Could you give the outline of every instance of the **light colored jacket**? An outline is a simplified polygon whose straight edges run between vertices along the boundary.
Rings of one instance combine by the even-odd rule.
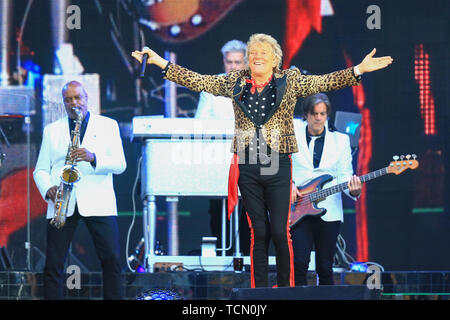
[[[314,168],[313,164],[313,160],[308,150],[306,138],[306,123],[296,125],[295,132],[299,148],[299,152],[292,155],[293,179],[297,186],[302,186],[317,177],[328,173],[334,177],[333,181],[325,184],[323,188],[349,181],[353,174],[352,160],[349,136],[345,134],[335,131],[326,131],[323,150],[321,160],[318,168]],[[344,221],[341,193],[336,193],[319,202],[318,207],[327,209],[327,213],[321,217],[325,221]],[[344,191],[350,198],[355,200],[358,198],[351,196],[348,189]]]
[[[234,113],[232,101],[230,98],[221,96],[216,96],[212,94],[205,91],[201,91],[199,96],[199,100],[195,116],[195,118],[200,119],[211,119],[230,120],[234,120]],[[225,73],[221,73],[223,74],[218,75],[225,75]]]
[[[117,215],[116,199],[113,187],[113,174],[119,174],[125,171],[126,163],[118,125],[115,120],[91,113],[84,137],[80,147],[85,148],[96,155],[96,164],[95,168],[89,162],[83,161],[79,162],[77,166],[81,173],[81,179],[74,186],[69,204],[67,216],[72,216],[77,202],[79,213],[84,216],[106,216]],[[70,140],[68,118],[65,117],[50,124],[45,127],[40,151],[33,175],[37,186],[44,200],[48,190],[55,185],[59,186],[61,169],[65,164],[65,160]],[[54,202],[46,199],[48,203],[47,218],[53,218]]]

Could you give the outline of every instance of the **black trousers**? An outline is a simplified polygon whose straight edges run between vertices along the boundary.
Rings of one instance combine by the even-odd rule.
[[[289,229],[290,199],[292,172],[292,163],[289,155],[280,155],[277,173],[265,174],[263,169],[271,165],[253,164],[239,164],[239,176],[238,183],[244,205],[247,213],[250,230],[251,283],[251,287],[268,287],[268,251],[271,238],[276,250],[277,286],[294,286],[293,255]]]
[[[336,251],[336,242],[339,234],[341,221],[337,221],[327,222],[317,216],[307,216],[294,227],[291,231],[294,252],[295,286],[307,285],[307,273],[309,265],[311,252],[314,245],[315,251],[316,272],[319,278],[319,285],[333,285],[333,271],[332,269],[334,256]]]
[[[217,238],[217,244],[218,248],[221,247],[222,239],[222,200],[218,199],[211,199],[209,207],[210,221],[211,235]],[[239,209],[238,207],[239,217],[239,228],[240,250],[243,255],[248,256],[250,253],[250,231],[248,226],[248,222],[245,209],[243,205],[239,202]],[[225,234],[226,238],[226,244],[228,247],[229,241],[229,221],[226,221],[226,230]],[[233,255],[235,250],[233,246],[227,253],[227,255]]]
[[[119,237],[117,220],[117,216],[102,216],[84,217],[80,215],[76,206],[74,215],[67,218],[65,225],[59,229],[53,227],[48,221],[47,230],[47,239],[46,262],[44,270],[44,299],[55,300],[63,299],[64,275],[64,265],[73,236],[79,221],[83,220],[87,227],[92,237],[98,258],[100,259],[103,273],[103,295],[105,300],[122,300],[121,275],[121,270],[119,256]]]

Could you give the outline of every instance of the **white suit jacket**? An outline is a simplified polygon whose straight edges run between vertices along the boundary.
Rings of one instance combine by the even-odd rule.
[[[352,160],[349,136],[339,132],[326,130],[323,151],[320,163],[318,168],[314,168],[313,164],[313,160],[309,152],[306,137],[306,122],[295,124],[295,132],[299,148],[299,152],[292,154],[293,174],[293,179],[296,185],[300,186],[323,174],[331,174],[334,178],[332,181],[324,185],[324,188],[344,182],[348,182],[353,174]],[[336,193],[319,202],[318,207],[327,209],[327,213],[321,217],[326,221],[339,221],[343,222],[343,213],[341,193]],[[350,198],[356,200],[356,198],[350,195],[348,189],[344,191]],[[324,127],[328,128],[327,123]]]
[[[214,96],[213,94],[203,91],[199,94],[199,101],[196,113],[194,118],[203,119],[213,119],[230,120],[234,120],[234,111],[232,101],[230,98],[221,96]],[[220,75],[226,75],[224,73]]]
[[[96,154],[96,167],[85,161],[78,162],[77,166],[81,174],[81,179],[74,186],[69,203],[68,216],[72,216],[77,202],[79,213],[84,216],[106,216],[117,215],[116,199],[113,187],[113,179],[112,174],[120,174],[127,168],[118,125],[115,120],[91,113],[88,124],[81,146]],[[64,165],[70,139],[68,120],[67,116],[50,124],[45,127],[40,151],[33,175],[37,186],[44,200],[49,187],[60,185],[60,176],[61,170]],[[53,218],[54,202],[46,199],[48,203],[47,218]]]

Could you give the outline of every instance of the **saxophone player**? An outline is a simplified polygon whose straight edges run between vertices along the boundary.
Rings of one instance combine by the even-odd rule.
[[[44,129],[42,142],[36,166],[33,175],[37,186],[42,196],[48,203],[47,217],[48,221],[47,230],[46,264],[44,270],[44,299],[63,299],[64,272],[64,265],[70,244],[79,221],[83,219],[92,237],[98,258],[100,259],[103,273],[103,291],[104,299],[122,299],[121,278],[121,269],[119,257],[119,236],[118,232],[116,199],[113,187],[113,174],[120,174],[126,170],[126,163],[118,125],[115,120],[102,116],[93,114],[88,111],[88,96],[82,84],[74,80],[64,85],[62,92],[62,96],[67,116],[48,125]],[[50,222],[54,215],[55,201],[60,183],[61,171],[69,158],[73,160],[81,177],[73,186],[67,206],[67,218],[63,227],[57,228]],[[74,131],[75,121],[80,114],[82,121],[79,127],[79,146],[71,148],[71,139]]]

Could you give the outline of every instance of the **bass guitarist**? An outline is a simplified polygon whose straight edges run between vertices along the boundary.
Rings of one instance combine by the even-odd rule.
[[[348,189],[344,191],[348,196],[355,200],[359,197],[362,186],[360,179],[353,174],[350,140],[347,135],[326,127],[327,122],[331,107],[328,97],[322,93],[306,97],[302,104],[303,119],[306,120],[306,126],[295,127],[295,132],[299,147],[299,152],[293,154],[292,159],[293,165],[292,204],[302,196],[296,185],[300,186],[321,175],[328,174],[335,178],[327,185],[336,184],[348,181]],[[307,273],[310,260],[310,254],[314,246],[316,259],[315,263],[320,285],[333,285],[332,265],[341,223],[343,219],[343,213],[341,193],[336,193],[321,201],[319,206],[326,209],[326,214],[305,216],[291,228],[291,233],[294,255],[295,286],[307,285]]]

